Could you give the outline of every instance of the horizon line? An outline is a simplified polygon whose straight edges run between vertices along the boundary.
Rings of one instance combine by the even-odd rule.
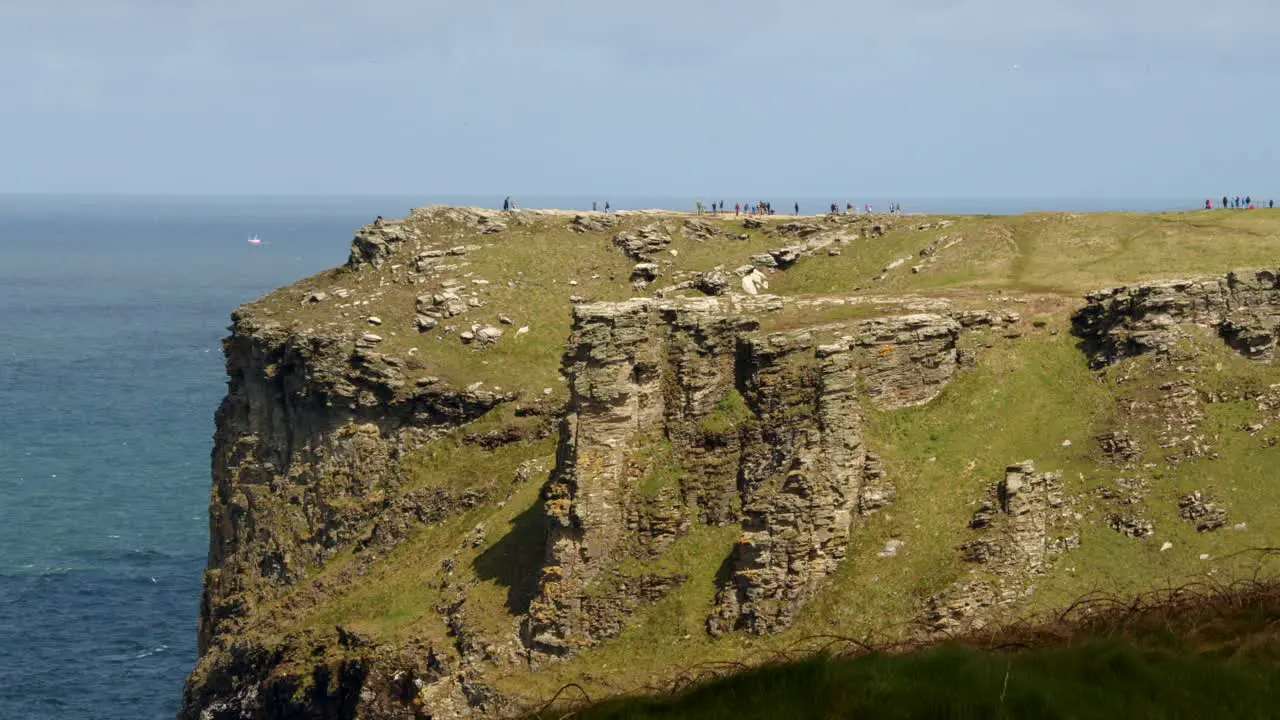
[[[56,191],[0,191],[0,197],[23,197],[129,198],[150,199],[161,198],[184,199],[289,199],[334,198],[368,199],[422,197],[498,198],[510,197],[517,200],[522,197],[579,199],[592,197],[609,198],[644,198],[686,200],[690,202],[712,197],[711,194],[694,195],[649,193],[576,193],[568,192],[546,193],[421,192],[349,193],[328,192],[306,193],[279,192],[259,193],[238,193],[216,192],[201,193],[171,192]],[[1148,200],[1203,199],[1198,195],[1014,195],[937,195],[838,193],[799,193],[785,196],[804,199],[857,197],[875,199],[950,200],[1101,200],[1117,201]],[[779,193],[722,193],[714,197],[750,197],[756,195],[784,196]],[[1211,195],[1202,197],[1218,199]]]

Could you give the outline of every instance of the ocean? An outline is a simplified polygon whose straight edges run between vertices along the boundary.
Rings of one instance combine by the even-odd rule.
[[[0,718],[15,720],[58,718],[141,720],[172,718],[179,708],[183,680],[196,661],[196,619],[207,540],[207,509],[213,413],[226,387],[220,345],[233,308],[278,287],[345,261],[352,232],[378,215],[400,217],[412,206],[438,202],[496,207],[502,197],[300,198],[192,198],[0,196]],[[1190,200],[901,200],[906,211],[1014,213],[1032,210],[1194,210],[1202,201]],[[600,197],[619,209],[663,207],[688,210],[693,199]],[[590,207],[591,198],[516,198],[521,207]],[[802,212],[818,212],[840,197],[800,199]],[[886,199],[847,199],[883,209]],[[255,248],[244,241],[254,233],[264,240]],[[778,200],[778,210],[789,210],[794,199]]]

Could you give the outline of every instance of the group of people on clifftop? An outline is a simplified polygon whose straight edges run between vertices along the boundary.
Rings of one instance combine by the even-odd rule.
[[[1254,200],[1251,196],[1246,195],[1243,199],[1237,195],[1233,198],[1224,195],[1221,199],[1220,209],[1257,209]],[[1204,209],[1209,210],[1214,209],[1214,202],[1211,197],[1205,201]],[[1268,200],[1267,209],[1274,209],[1274,200]]]
[[[733,210],[735,216],[746,215],[774,215],[775,213],[771,203],[767,201],[759,201],[755,203],[735,203]],[[726,205],[723,200],[711,203],[709,207],[704,205],[700,199],[695,201],[695,209],[698,214],[727,214]],[[796,207],[798,213],[798,202]]]
[[[770,201],[760,201],[753,203],[735,203],[733,210],[735,216],[746,215],[775,215],[776,212]],[[703,204],[701,200],[695,200],[695,207],[697,214],[726,214],[726,206],[724,201],[714,202],[708,207]],[[846,202],[844,214],[856,214],[861,211],[852,203]],[[899,203],[890,203],[888,213],[902,213],[902,208]],[[829,214],[835,215],[840,214],[839,204],[834,202],[829,205]],[[873,211],[871,204],[865,204],[861,212],[871,215]],[[800,212],[800,204],[796,201],[793,205],[794,215],[798,216]]]
[[[748,215],[776,215],[772,202],[763,200],[752,203],[735,203],[733,210],[735,216]],[[695,201],[696,214],[710,213],[714,215],[727,214],[726,204],[723,200],[711,203],[708,208],[700,199]],[[846,202],[843,214],[873,213],[871,204],[864,205],[861,210],[852,203]],[[506,195],[502,204],[502,211],[514,211],[518,209],[517,201]],[[902,213],[902,208],[899,203],[890,203],[888,213]],[[840,214],[839,204],[834,202],[829,205],[829,214],[836,215]],[[604,201],[603,212],[608,213],[613,211],[609,201]],[[591,208],[593,212],[600,212],[600,207],[598,201],[592,201]],[[797,217],[800,213],[800,205],[796,201],[793,205],[793,211]],[[1211,209],[1213,204],[1211,200],[1206,200],[1206,208]],[[1223,201],[1225,208],[1228,199],[1224,196]],[[381,217],[374,225],[381,225]],[[1237,208],[1241,199],[1236,198]],[[1246,197],[1246,204],[1250,201]]]
[[[845,205],[844,214],[848,215],[853,214],[857,214],[860,212],[867,214],[872,214],[873,210],[871,204],[865,204],[861,211],[853,204],[847,202]],[[897,214],[902,212],[902,206],[898,203],[890,203],[888,212],[892,214]],[[828,214],[835,215],[841,214],[838,203],[831,203]]]

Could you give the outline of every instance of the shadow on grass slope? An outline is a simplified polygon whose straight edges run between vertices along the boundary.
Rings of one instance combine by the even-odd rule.
[[[1151,596],[1099,611],[1097,602],[1078,605],[1076,618],[1033,627],[1023,626],[907,652],[870,652],[854,657],[824,656],[747,670],[674,693],[622,698],[568,712],[546,708],[533,718],[715,720],[866,718],[1280,718],[1280,585],[1252,585],[1209,592],[1168,591],[1153,602]]]

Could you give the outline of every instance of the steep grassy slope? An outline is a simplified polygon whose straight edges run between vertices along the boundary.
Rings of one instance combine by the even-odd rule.
[[[1067,618],[1011,627],[933,647],[870,649],[833,637],[825,654],[798,662],[779,660],[757,669],[734,672],[729,666],[690,668],[671,691],[633,696],[591,705],[581,690],[572,686],[530,718],[567,717],[595,720],[610,718],[957,718],[1272,717],[1280,674],[1280,640],[1275,627],[1280,614],[1280,587],[1242,583],[1232,587],[1201,587],[1155,594],[1114,606],[1098,601],[1095,614],[1078,609]]]
[[[1113,640],[1093,640],[1070,646],[1000,654],[945,646],[905,656],[870,656],[851,661],[811,660],[791,666],[750,671],[673,699],[618,701],[567,716],[585,720],[661,718],[690,720],[800,718],[1064,718],[1192,718],[1196,717],[1273,718],[1276,682],[1280,682],[1280,672],[1273,658],[1236,660],[1188,652],[1184,649]]]
[[[511,714],[537,707],[572,682],[595,698],[667,685],[683,669],[717,662],[755,664],[781,653],[819,649],[833,636],[883,643],[937,636],[945,628],[930,611],[971,582],[993,583],[1006,594],[981,610],[981,623],[997,624],[1062,608],[1093,590],[1127,596],[1207,577],[1219,580],[1276,573],[1274,557],[1249,551],[1280,539],[1278,434],[1280,366],[1243,358],[1210,329],[1187,324],[1174,347],[1094,369],[1071,323],[1089,291],[1108,286],[1274,265],[1280,254],[1280,212],[943,217],[783,218],[744,228],[741,219],[652,215],[499,214],[449,209],[417,212],[388,230],[400,238],[393,252],[310,278],[241,309],[241,317],[305,345],[313,338],[384,369],[372,394],[399,408],[424,387],[464,406],[476,391],[502,399],[480,417],[388,441],[393,468],[377,486],[386,496],[301,501],[316,524],[285,540],[249,500],[233,507],[253,520],[252,542],[291,565],[286,581],[245,585],[246,611],[235,635],[216,641],[188,687],[188,717],[232,694],[242,674],[282,695],[278,709],[254,717],[329,716],[326,704],[360,686],[436,718]],[[846,555],[781,632],[709,634],[707,626],[749,523],[709,521],[688,490],[699,472],[719,472],[761,432],[759,387],[702,385],[679,400],[708,412],[627,437],[623,474],[643,526],[671,502],[684,514],[668,545],[624,547],[579,600],[608,604],[610,632],[561,658],[531,652],[527,630],[531,608],[547,596],[548,530],[563,499],[546,489],[557,468],[575,468],[580,418],[597,409],[561,375],[575,306],[637,297],[704,298],[690,283],[719,270],[728,277],[729,294],[709,299],[758,324],[740,332],[725,365],[741,374],[747,339],[812,328],[818,344],[840,339],[873,318],[1014,311],[1020,319],[956,329],[957,370],[928,402],[888,407],[864,393],[857,401],[862,446],[873,451],[896,492],[891,504],[856,516]],[[1109,663],[1106,681],[1154,691],[1170,681],[1219,708],[1225,692],[1247,718],[1275,672],[1260,661],[1226,663],[1144,637],[1140,644],[1089,640],[1066,648],[999,657],[950,647],[912,656],[809,663],[723,682],[678,700],[597,707],[587,717],[784,715],[777,704],[808,696],[811,716],[891,705],[909,716],[938,708],[945,685],[920,693],[914,682],[947,669],[965,715],[1052,716],[1093,682],[1100,716],[1196,705],[1145,704],[1150,695],[1113,693],[1094,667]],[[1012,464],[1026,460],[1059,477],[1057,518],[1069,526],[1070,538],[1016,578],[997,565],[964,561],[983,532],[974,519]],[[746,294],[736,269],[753,263],[780,300]],[[623,240],[653,228],[666,240],[629,258]],[[421,323],[445,292],[456,293],[466,310]],[[271,493],[288,486],[302,460],[265,482]],[[461,339],[472,326],[503,330],[494,342]],[[658,279],[632,283],[637,260],[655,263]],[[676,580],[636,601],[634,589],[655,579]],[[760,257],[785,246],[804,251],[774,264]],[[741,487],[730,506],[741,513],[751,494]],[[442,497],[426,509],[397,498]],[[1208,530],[1196,526],[1222,510],[1224,520]],[[318,547],[303,564],[290,548]],[[714,333],[710,324],[689,332],[700,341]]]

